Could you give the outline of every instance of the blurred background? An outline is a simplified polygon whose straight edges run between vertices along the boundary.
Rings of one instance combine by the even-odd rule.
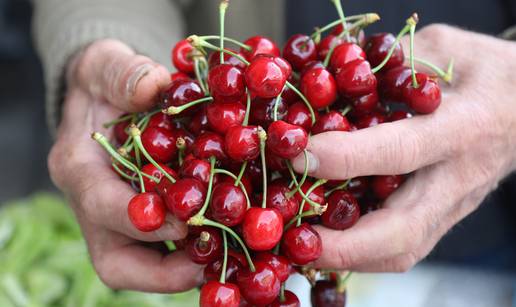
[[[349,286],[356,289],[349,306],[378,306],[377,302],[384,302],[383,306],[428,306],[432,305],[443,306],[516,306],[514,297],[516,281],[516,177],[512,176],[502,183],[480,208],[449,232],[426,260],[412,272],[404,275],[362,275]],[[27,0],[0,0],[0,140],[0,171],[0,204],[6,204],[9,208],[39,203],[41,212],[36,220],[45,220],[46,207],[40,203],[56,203],[64,208],[60,200],[51,194],[42,194],[38,192],[57,192],[49,178],[46,165],[46,157],[52,143],[46,126],[44,107],[44,85],[41,66],[34,51],[31,38],[31,3]],[[405,16],[416,10],[423,12],[422,24],[433,22],[446,22],[474,30],[496,35],[514,22],[514,10],[507,10],[496,1],[480,1],[477,8],[471,1],[436,1],[442,4],[448,2],[454,9],[443,12],[442,7],[432,1],[432,5],[418,7],[410,1],[395,1],[406,4],[394,6],[388,1],[371,1],[371,8],[365,8],[361,1],[346,1],[345,8],[349,14],[367,11],[378,11],[382,17],[382,22],[372,27],[371,31],[388,31],[397,32]],[[335,15],[329,1],[287,1],[286,10],[287,34],[310,31],[314,26],[323,24]],[[3,239],[8,232],[2,223],[6,216],[22,219],[31,214],[22,210],[9,215],[0,210],[0,277],[6,273],[1,268],[6,255],[2,255]],[[487,3],[495,14],[488,18],[483,14],[482,3]],[[75,241],[80,237],[77,229],[69,225]],[[372,282],[380,290],[368,289]],[[0,278],[0,285],[5,286],[5,278]],[[360,292],[370,299],[359,297]],[[0,297],[0,306],[9,306],[4,304]],[[81,251],[87,264],[85,251]],[[7,281],[8,289],[14,285]],[[464,12],[459,15],[452,13],[458,11]],[[302,16],[300,12],[312,12]],[[62,293],[69,292],[64,287]]]

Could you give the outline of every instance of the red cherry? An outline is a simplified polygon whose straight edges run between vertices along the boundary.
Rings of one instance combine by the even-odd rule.
[[[240,293],[239,288],[235,285],[231,283],[221,283],[218,281],[210,281],[203,285],[200,292],[199,305],[201,307],[238,307],[240,303]]]
[[[293,69],[297,71],[301,70],[306,63],[317,59],[317,54],[316,47],[314,42],[309,36],[302,34],[295,34],[289,38],[285,45],[283,49],[283,57],[292,65]]]
[[[347,63],[337,70],[336,77],[337,86],[340,93],[349,97],[357,97],[372,93],[376,90],[377,82],[375,75],[372,73],[370,65],[367,61],[360,59]]]
[[[147,125],[147,127],[158,127],[170,130],[174,129],[174,125],[172,122],[172,118],[168,115],[161,112],[160,112],[151,116]]]
[[[283,100],[287,105],[291,104],[295,102],[299,99],[299,97],[291,88],[287,87],[285,87],[281,96]],[[288,81],[293,84],[296,82],[292,74],[291,75],[289,79],[288,77]]]
[[[211,168],[209,162],[205,160],[193,158],[191,159],[185,159],[182,164],[180,168],[180,173],[183,178],[194,178],[204,183],[206,187],[209,182]]]
[[[222,256],[223,250],[223,245],[222,238],[218,230],[213,228],[205,228],[200,234],[190,237],[187,242],[185,247],[185,251],[189,258],[194,262],[198,264],[207,264],[217,259]]]
[[[190,79],[189,75],[186,74],[180,71],[173,73],[171,73],[170,78],[171,82],[173,82],[180,79]]]
[[[194,63],[192,55],[194,48],[185,38],[176,43],[172,51],[171,56],[173,65],[180,71],[187,74],[192,74],[194,71]]]
[[[366,192],[369,186],[369,181],[367,177],[357,177],[352,179],[349,183],[347,187],[347,191],[351,192],[354,197],[357,198],[362,198]]]
[[[212,193],[212,197],[210,207],[212,217],[217,221],[227,226],[231,227],[240,224],[243,220],[247,210],[247,202],[245,196],[240,187],[236,187],[231,183],[220,183],[215,186]]]
[[[337,46],[334,50],[331,56],[330,61],[330,66],[333,71],[337,71],[343,68],[343,66],[353,61],[358,60],[365,60],[366,56],[365,52],[357,45],[353,43],[346,42]]]
[[[273,269],[267,263],[260,261],[254,261],[255,268],[255,272],[251,272],[249,268],[243,269],[237,274],[237,282],[243,296],[250,304],[262,306],[273,302],[279,294],[280,290],[280,282]]]
[[[150,232],[158,229],[164,224],[166,213],[166,209],[162,199],[157,193],[151,192],[137,194],[130,199],[128,206],[128,212],[129,218],[133,225],[139,230],[143,232]]]
[[[118,123],[114,125],[114,133],[117,143],[121,145],[125,143],[129,135],[128,134],[126,130],[131,123],[131,121],[130,120],[127,120],[119,122]],[[129,114],[124,114],[119,117],[122,117],[126,116]]]
[[[217,281],[219,280],[222,270],[223,263],[223,259],[218,259],[209,263],[204,269],[204,276],[205,282],[212,281],[212,280]],[[239,270],[241,270],[242,266],[238,260],[232,256],[228,256],[227,260],[226,273],[226,281],[232,283],[236,282],[236,277]]]
[[[309,109],[303,102],[297,102],[289,106],[287,114],[285,121],[293,125],[296,125],[301,127],[307,131],[311,130],[312,124],[311,115]],[[318,116],[316,111],[315,113],[317,121]]]
[[[403,91],[403,87],[406,81],[410,78],[411,74],[411,70],[409,67],[399,66],[388,70],[382,74],[379,80],[379,85],[380,93],[383,99],[387,101],[398,102],[404,102]]]
[[[220,64],[211,68],[208,74],[207,80],[211,93],[215,97],[234,97],[238,98],[244,95],[245,93],[244,76],[242,70],[230,64]]]
[[[228,129],[233,126],[241,125],[244,119],[245,115],[245,107],[241,103],[237,102],[221,102],[217,101],[209,104],[206,107],[206,113],[209,125],[212,129],[221,134],[225,134]]]
[[[274,98],[280,94],[291,72],[290,64],[280,57],[261,55],[254,58],[250,63],[245,72],[245,81],[249,90],[256,96],[263,98]]]
[[[401,184],[403,180],[403,177],[399,175],[389,175],[385,176],[375,176],[373,179],[371,184],[374,194],[378,199],[383,200],[389,197]]]
[[[308,223],[302,223],[300,226],[292,227],[285,231],[281,246],[283,253],[295,264],[300,265],[304,265],[310,262],[317,260],[320,256],[322,252],[322,241],[317,231],[313,229]]]
[[[251,207],[246,213],[242,226],[243,237],[249,248],[258,251],[263,251],[272,249],[281,239],[283,227],[283,220],[281,214],[276,209],[268,208],[261,208]]]
[[[197,135],[208,130],[209,129],[208,118],[207,120],[206,110],[205,106],[203,106],[193,115],[188,126],[189,131]]]
[[[358,129],[362,129],[372,127],[383,123],[386,122],[386,118],[383,114],[376,112],[374,112],[370,114],[367,114],[359,118],[358,119],[355,123],[355,124]]]
[[[345,116],[338,112],[334,111],[330,111],[330,112],[323,114],[316,122],[312,130],[312,134],[317,134],[330,131],[351,131],[351,126]]]
[[[165,107],[175,106],[177,107],[202,98],[204,97],[204,93],[199,85],[196,81],[184,79],[180,79],[170,84],[169,87],[162,92],[160,97],[162,106]],[[181,113],[181,115],[190,115],[198,108],[192,107]]]
[[[346,292],[341,293],[337,292],[336,285],[336,281],[324,280],[319,280],[311,290],[311,302],[313,307],[342,307],[346,305]]]
[[[182,138],[185,142],[185,151],[188,153],[194,141],[194,136],[188,131],[182,128],[173,128],[175,129],[171,130],[173,136],[176,142],[176,148],[177,146],[177,139]]]
[[[423,73],[416,73],[416,78],[418,85],[417,89],[412,86],[412,77],[406,80],[403,90],[403,95],[404,99],[409,106],[411,108],[416,112],[422,114],[428,114],[434,112],[439,106],[441,102],[441,92],[438,83],[427,75]]]
[[[394,35],[390,33],[377,33],[372,35],[368,38],[364,49],[367,55],[367,59],[374,67],[379,65],[386,57],[390,49],[394,43],[396,39]],[[382,69],[386,70],[392,68],[402,65],[405,59],[401,44],[398,43],[394,49],[392,55]]]
[[[161,181],[161,180],[164,176],[163,173],[152,164],[151,165],[150,163],[145,165],[141,168],[141,172],[154,177]],[[152,191],[157,187],[158,183],[144,176],[143,175],[143,180],[144,186],[147,191]],[[175,179],[178,178],[176,172],[164,164],[158,163],[162,168],[166,172]],[[164,179],[167,180],[169,179]]]
[[[319,60],[323,61],[326,57],[329,51],[333,46],[337,46],[343,43],[343,39],[338,37],[338,36],[331,34],[329,34],[321,40],[317,46],[317,52]]]
[[[239,68],[243,70],[245,70],[246,67],[245,63],[244,63],[234,56],[227,53],[224,53],[224,63],[226,63]],[[220,64],[220,53],[219,51],[215,51],[210,54],[210,55],[208,59],[208,65],[210,69]],[[243,55],[243,54],[229,48],[225,48],[225,50],[231,51],[236,54],[244,56]]]
[[[258,261],[264,262],[270,266],[273,270],[281,283],[285,282],[288,278],[290,274],[292,267],[289,261],[286,257],[280,255],[276,255],[270,252],[261,252],[255,255],[254,259]]]
[[[147,127],[141,135],[142,144],[152,158],[158,162],[163,163],[167,163],[171,161],[177,152],[176,141],[171,131],[163,128],[155,127]]]
[[[392,112],[389,116],[388,119],[389,122],[399,121],[397,120],[407,119],[412,117],[414,116],[410,113],[406,111],[400,110]]]
[[[287,197],[290,190],[287,183],[280,181],[269,185],[267,191],[266,207],[273,208],[279,211],[282,216],[284,222],[287,223],[298,213],[299,207],[299,203],[297,198],[293,196],[291,197]]]
[[[360,209],[357,201],[350,192],[340,190],[332,193],[328,198],[328,206],[326,211],[322,214],[321,219],[324,226],[334,229],[343,230],[351,227],[357,222],[360,216]]]
[[[162,196],[169,210],[179,219],[183,221],[187,221],[191,217],[200,210],[204,202],[206,194],[206,186],[200,181],[193,178],[185,178],[177,180],[174,184],[166,183],[162,188]]]
[[[372,93],[364,95],[364,96],[357,97],[351,100],[351,104],[353,108],[352,112],[354,116],[360,116],[371,113],[375,110],[377,106],[379,101],[379,97],[377,91],[373,91]]]
[[[266,130],[273,121],[273,116],[274,106],[276,102],[276,98],[255,98],[252,102],[252,107],[250,115],[250,122],[255,125],[263,127]],[[277,116],[280,120],[284,118],[287,112],[287,105],[285,101],[280,97],[278,100]]]
[[[241,162],[246,161],[253,160],[257,158],[260,152],[260,141],[258,135],[258,128],[255,126],[234,126],[229,128],[225,136],[225,149],[228,156],[233,160]]]
[[[192,152],[194,156],[200,159],[207,159],[213,156],[219,160],[226,160],[226,155],[224,151],[224,139],[220,135],[210,132],[206,132],[197,137],[192,146]]]
[[[262,173],[262,168],[261,164],[260,159],[255,159],[257,160],[253,160],[249,161],[246,169],[246,173],[248,176],[252,184],[253,188],[257,190],[261,189],[261,185],[263,184]],[[267,153],[266,156],[267,158]]]
[[[352,42],[359,45],[359,46],[363,46],[365,43],[365,35],[363,30],[360,30],[360,31],[357,38],[355,38],[356,34],[356,30],[351,29],[353,30],[350,31],[351,37],[351,42]],[[331,32],[330,34],[337,36],[343,32],[343,28],[342,24],[338,24],[340,25],[335,26]],[[348,28],[352,25],[349,23],[346,24]]]
[[[319,186],[313,190],[310,194],[307,194],[308,190],[311,188],[314,183],[314,182],[310,180],[306,180],[302,186],[301,184],[301,189],[310,200],[321,205],[325,205],[326,201],[325,196],[325,189],[323,185]],[[303,200],[302,196],[298,193],[294,195],[300,204]],[[311,208],[310,204],[309,204],[305,202],[304,206],[303,211],[307,211]]]
[[[284,290],[284,301],[282,302],[279,297],[272,303],[268,306],[273,307],[300,307],[301,305],[299,300],[297,296],[292,292],[288,290]]]
[[[313,108],[318,109],[324,108],[331,105],[336,100],[337,94],[337,87],[335,79],[329,71],[324,68],[317,67],[308,70],[303,75],[301,79],[301,90],[311,104]]]
[[[280,120],[278,120],[270,125],[268,129],[267,146],[271,152],[280,157],[286,159],[294,158],[306,148],[308,141],[308,136],[305,130],[299,126],[293,125]]]
[[[251,61],[256,55],[263,54],[275,56],[279,56],[280,54],[279,48],[277,46],[273,41],[265,37],[261,36],[255,36],[247,39],[244,44],[251,47],[251,51],[241,48],[241,52],[248,61]]]
[[[246,171],[241,178],[241,182],[246,190],[246,191],[248,195],[252,195],[253,191],[253,186],[250,178]],[[227,183],[234,185],[235,181],[235,179],[229,176],[220,174],[216,177],[217,179],[216,183],[218,184]]]

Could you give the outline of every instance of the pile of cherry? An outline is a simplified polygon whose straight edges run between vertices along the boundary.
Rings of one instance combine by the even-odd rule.
[[[145,233],[162,227],[167,212],[189,225],[189,235],[184,241],[166,242],[171,250],[182,248],[194,263],[206,265],[200,299],[200,306],[300,306],[295,294],[284,289],[285,280],[294,272],[305,274],[313,284],[312,300],[313,306],[345,306],[345,282],[350,274],[303,267],[318,259],[322,252],[322,240],[312,225],[321,224],[332,229],[343,230],[353,226],[363,214],[376,209],[403,181],[402,175],[359,177],[340,182],[307,177],[308,161],[305,157],[305,174],[295,174],[289,160],[305,153],[309,136],[332,131],[347,133],[384,123],[409,118],[412,112],[423,114],[432,113],[440,105],[441,97],[437,77],[449,81],[452,67],[446,72],[425,61],[414,58],[411,46],[410,67],[404,66],[405,58],[399,39],[410,31],[412,45],[417,16],[412,16],[398,35],[379,33],[365,38],[362,28],[379,19],[375,13],[344,17],[339,1],[334,0],[340,19],[316,30],[312,35],[296,34],[289,38],[281,53],[275,42],[263,36],[253,36],[242,43],[224,36],[224,15],[228,2],[221,2],[221,33],[217,36],[192,36],[177,43],[172,51],[172,61],[178,72],[172,74],[170,86],[160,94],[157,110],[135,114],[126,114],[106,125],[114,127],[116,149],[100,132],[92,135],[112,156],[114,170],[139,192],[128,204],[128,215],[135,227]],[[437,74],[433,76],[413,70],[415,59]],[[235,44],[239,51],[224,47],[225,43]]]

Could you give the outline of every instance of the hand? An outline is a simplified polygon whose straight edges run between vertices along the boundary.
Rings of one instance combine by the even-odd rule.
[[[63,107],[63,114],[56,141],[49,156],[48,164],[52,180],[67,196],[82,228],[95,269],[102,280],[111,288],[161,292],[174,292],[187,290],[197,285],[202,279],[202,267],[192,263],[182,251],[166,255],[139,241],[153,242],[182,239],[187,233],[187,226],[169,215],[164,226],[155,232],[143,233],[134,228],[127,215],[127,205],[135,192],[112,171],[110,158],[97,143],[89,137],[94,130],[109,135],[113,133],[102,128],[102,124],[119,116],[123,111],[132,112],[143,111],[153,106],[156,96],[170,81],[170,75],[166,69],[146,57],[138,55],[123,43],[113,40],[101,40],[92,44],[70,63],[67,78],[68,89]]]
[[[384,175],[413,173],[405,183],[385,201],[381,209],[363,216],[356,225],[346,231],[336,231],[321,227],[317,228],[323,239],[323,255],[314,265],[318,267],[340,268],[356,271],[406,271],[428,254],[443,235],[454,225],[477,208],[486,195],[497,186],[498,182],[516,168],[516,103],[513,97],[516,74],[516,43],[509,42],[443,25],[430,25],[417,33],[415,54],[444,68],[450,58],[455,58],[455,77],[451,86],[443,86],[443,98],[441,106],[432,114],[380,125],[351,133],[331,132],[313,136],[309,142],[310,174],[316,177],[330,179],[343,179],[369,175]],[[296,171],[303,171],[304,159],[302,155],[293,160]],[[405,52],[408,45],[405,40]]]

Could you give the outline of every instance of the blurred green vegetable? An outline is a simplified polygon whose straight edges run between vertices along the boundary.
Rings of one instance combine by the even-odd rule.
[[[196,306],[198,301],[198,291],[193,291],[173,295],[153,294],[125,291],[113,291],[103,285],[92,268],[80,230],[73,215],[61,198],[53,194],[39,193],[28,199],[8,203],[0,206],[0,307],[31,307],[54,306],[77,307],[153,307]]]

